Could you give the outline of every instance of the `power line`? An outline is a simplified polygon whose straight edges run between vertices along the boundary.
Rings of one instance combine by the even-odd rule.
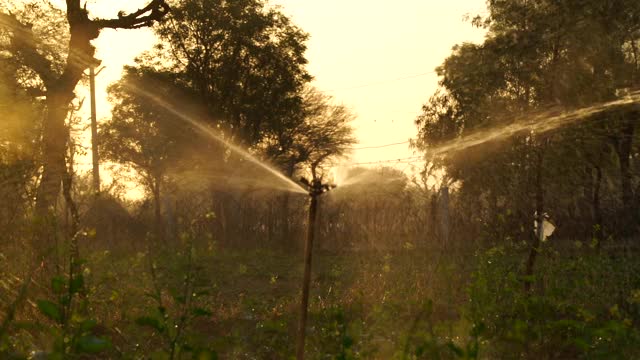
[[[405,164],[417,162],[424,160],[424,156],[414,156],[412,157],[400,158],[396,159],[392,159],[376,161],[367,162],[353,163],[348,164],[348,166],[365,165],[372,165],[390,163],[401,163]]]
[[[411,141],[402,141],[404,142],[391,143],[382,145],[372,146],[361,147],[353,148],[349,148],[349,150],[354,150],[373,149],[382,148],[399,145],[407,144]]]
[[[432,71],[418,74],[402,77],[370,83],[350,87],[338,88],[326,91],[329,92],[333,92],[345,90],[349,90],[362,88],[380,85],[388,83],[393,82],[410,79],[424,76],[436,73],[438,71],[434,70]]]

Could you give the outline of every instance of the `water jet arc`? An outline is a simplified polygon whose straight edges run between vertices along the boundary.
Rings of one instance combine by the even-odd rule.
[[[124,86],[137,93],[151,100],[180,119],[186,122],[205,135],[214,140],[222,144],[235,153],[240,155],[256,166],[268,172],[286,185],[284,189],[296,193],[305,194],[308,192],[298,184],[278,171],[269,166],[249,153],[244,149],[230,142],[223,139],[211,129],[182,112],[178,110],[173,106],[157,96],[131,83],[126,83]]]

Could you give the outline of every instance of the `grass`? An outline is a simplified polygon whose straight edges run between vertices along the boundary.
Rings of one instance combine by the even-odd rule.
[[[464,302],[464,288],[448,282],[439,282],[436,273],[464,274],[452,265],[435,260],[440,254],[407,249],[393,252],[317,252],[314,258],[307,352],[314,358],[322,358],[342,352],[346,343],[352,356],[390,358],[402,344],[412,319],[428,299],[436,297],[435,310],[440,320],[454,321],[459,317],[450,304]],[[195,301],[198,308],[206,310],[206,315],[189,322],[184,341],[191,347],[205,344],[224,357],[241,358],[286,358],[293,354],[295,326],[298,315],[302,268],[301,255],[264,249],[240,250],[200,246],[193,257],[194,281],[198,291]],[[113,344],[112,357],[124,354],[132,358],[139,358],[156,351],[162,338],[154,329],[142,328],[135,321],[157,307],[152,293],[157,289],[169,314],[176,314],[180,305],[174,296],[183,287],[186,265],[183,250],[131,253],[124,251],[97,251],[87,254],[83,272],[88,291],[91,312]],[[33,348],[47,348],[48,344],[34,340]],[[29,332],[19,331],[27,338]],[[150,271],[153,265],[155,275]]]
[[[640,265],[633,255],[614,258],[585,250],[562,254],[550,247],[545,249],[537,265],[532,295],[524,293],[520,274],[526,247],[504,246],[472,254],[449,250],[406,247],[392,251],[317,251],[314,255],[307,348],[307,357],[311,359],[429,359],[470,358],[607,358],[626,358],[640,342],[638,327],[640,319]],[[195,357],[245,359],[288,359],[293,355],[302,273],[302,254],[259,248],[246,249],[220,248],[209,242],[190,247],[186,242],[151,252],[111,251],[85,251],[83,274],[87,290],[88,312],[99,325],[94,328],[95,334],[110,340],[111,347],[99,358],[157,359]],[[27,353],[37,349],[51,350],[52,344],[46,327],[12,326],[3,343],[17,352]],[[16,325],[37,322],[54,326],[34,308],[34,299],[51,298],[52,294],[41,283],[30,287],[26,300],[16,314]],[[3,277],[19,268],[6,266],[1,269]],[[1,300],[16,298],[6,292]],[[19,287],[9,284],[15,292]]]

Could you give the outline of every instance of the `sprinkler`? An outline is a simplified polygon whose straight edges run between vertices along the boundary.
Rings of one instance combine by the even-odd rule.
[[[304,360],[304,352],[306,329],[306,324],[308,308],[308,303],[310,284],[312,256],[312,252],[317,216],[317,197],[327,192],[336,187],[336,184],[323,184],[321,180],[316,178],[310,181],[301,177],[300,182],[307,188],[310,199],[307,237],[305,245],[305,263],[302,292],[300,315],[298,328],[297,359]]]
[[[315,179],[310,181],[301,176],[300,181],[303,185],[307,187],[309,194],[312,198],[322,194],[331,190],[338,186],[334,184],[322,184],[321,179]]]

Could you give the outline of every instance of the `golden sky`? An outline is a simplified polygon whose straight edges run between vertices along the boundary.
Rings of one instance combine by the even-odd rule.
[[[357,137],[360,143],[357,147],[367,147],[407,141],[416,135],[417,131],[413,121],[420,112],[421,106],[437,88],[437,76],[432,72],[449,54],[453,45],[467,41],[480,42],[485,34],[463,20],[465,14],[475,15],[486,11],[485,0],[449,0],[445,1],[425,0],[277,0],[285,13],[290,15],[297,24],[311,35],[308,45],[309,72],[315,76],[315,86],[333,95],[336,100],[351,108],[358,115],[355,124]],[[410,157],[414,155],[406,144],[376,149],[355,150],[352,157],[353,162],[367,162]]]
[[[437,88],[437,76],[432,72],[450,52],[453,45],[467,41],[482,42],[484,32],[471,26],[469,22],[464,20],[465,15],[486,14],[485,0],[450,0],[446,1],[414,0],[272,0],[270,4],[279,5],[284,13],[289,15],[298,26],[311,35],[308,45],[309,72],[315,77],[313,85],[333,96],[337,102],[346,105],[358,116],[354,123],[359,144],[355,147],[368,147],[403,142],[415,136],[417,131],[413,122],[423,104]],[[95,44],[98,50],[97,57],[101,59],[106,68],[98,78],[98,118],[108,118],[109,106],[106,100],[106,86],[119,78],[123,65],[131,62],[135,56],[151,47],[154,42],[153,34],[147,29],[132,30],[105,30]],[[406,144],[376,149],[362,149],[353,152],[351,161],[355,163],[404,158],[415,156]],[[93,16],[114,17],[119,9],[130,12],[143,4],[144,0],[93,0],[87,5]],[[63,0],[54,0],[63,6]],[[79,94],[87,94],[80,89]]]

